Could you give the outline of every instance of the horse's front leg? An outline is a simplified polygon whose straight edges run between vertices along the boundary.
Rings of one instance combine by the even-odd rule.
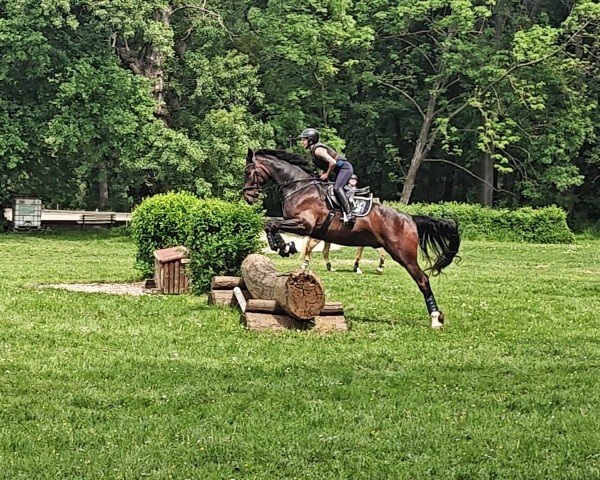
[[[272,232],[272,231],[265,227],[265,231],[268,243],[270,248],[274,251],[278,251],[279,247],[278,242],[275,236]],[[279,238],[281,238],[280,236],[279,234]]]
[[[283,238],[279,232],[279,230],[300,235],[308,235],[313,228],[303,219],[295,218],[297,219],[278,220],[274,220],[267,223],[265,229],[267,236],[267,240],[271,234],[277,248],[273,248],[271,244],[271,248],[279,253],[283,257],[287,257],[298,252],[293,241],[287,243]]]

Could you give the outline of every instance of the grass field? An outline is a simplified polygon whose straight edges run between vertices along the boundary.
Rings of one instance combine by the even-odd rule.
[[[128,282],[137,278],[133,266],[134,245],[128,236],[107,232],[0,236],[0,478],[21,479],[51,478],[338,479],[600,479],[600,241],[582,240],[573,245],[540,245],[464,242],[461,264],[448,267],[447,274],[431,283],[448,321],[443,331],[431,331],[423,299],[405,271],[388,260],[383,276],[375,276],[376,252],[368,249],[362,277],[351,273],[353,249],[331,252],[338,273],[326,273],[317,253],[311,262],[326,286],[328,299],[344,302],[351,332],[324,336],[308,332],[261,334],[244,331],[234,309],[207,306],[205,297],[177,296],[126,297],[42,289],[36,285],[57,282]],[[297,260],[277,261],[282,270],[296,268]]]

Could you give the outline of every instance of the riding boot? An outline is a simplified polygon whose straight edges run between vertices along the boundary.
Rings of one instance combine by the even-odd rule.
[[[346,223],[351,225],[355,220],[352,213],[352,207],[349,202],[343,189],[334,190],[335,195],[343,211],[345,212],[347,220]]]

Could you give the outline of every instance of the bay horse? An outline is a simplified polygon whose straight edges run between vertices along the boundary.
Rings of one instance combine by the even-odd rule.
[[[300,260],[302,261],[301,268],[303,269],[307,269],[309,265],[312,252],[314,249],[322,240],[310,237],[307,237],[304,247],[300,255]],[[322,252],[327,271],[335,271],[330,261],[329,254],[331,246],[330,242],[325,241]],[[364,249],[364,246],[360,246],[356,248],[354,267],[354,273],[361,274],[363,273],[360,267],[360,263]],[[377,273],[381,274],[383,271],[385,260],[385,256],[384,249],[381,247],[376,249],[379,255],[379,264],[377,268]]]
[[[346,225],[342,222],[339,210],[331,220],[326,200],[326,186],[318,179],[311,175],[308,162],[304,157],[284,151],[266,149],[256,150],[248,149],[246,161],[243,195],[247,203],[254,205],[265,185],[270,181],[282,194],[283,219],[268,219],[265,225],[265,231],[270,248],[285,257],[297,252],[293,242],[286,243],[278,231],[283,231],[348,246],[369,246],[375,248],[383,247],[393,259],[405,268],[417,284],[424,298],[431,321],[431,328],[440,328],[444,321],[444,315],[438,308],[427,274],[419,266],[417,258],[419,246],[431,265],[428,270],[434,275],[438,274],[453,261],[459,250],[460,236],[457,224],[453,221],[425,216],[410,215],[380,204],[374,204],[371,211],[365,216],[356,218],[354,224]]]

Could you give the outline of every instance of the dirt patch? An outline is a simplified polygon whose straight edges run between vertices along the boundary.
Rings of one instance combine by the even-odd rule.
[[[80,284],[68,284],[64,283],[40,285],[40,288],[48,288],[61,289],[78,292],[98,293],[102,293],[122,295],[130,295],[137,296],[151,294],[153,291],[144,288],[144,282],[136,282],[134,283],[102,283]]]

